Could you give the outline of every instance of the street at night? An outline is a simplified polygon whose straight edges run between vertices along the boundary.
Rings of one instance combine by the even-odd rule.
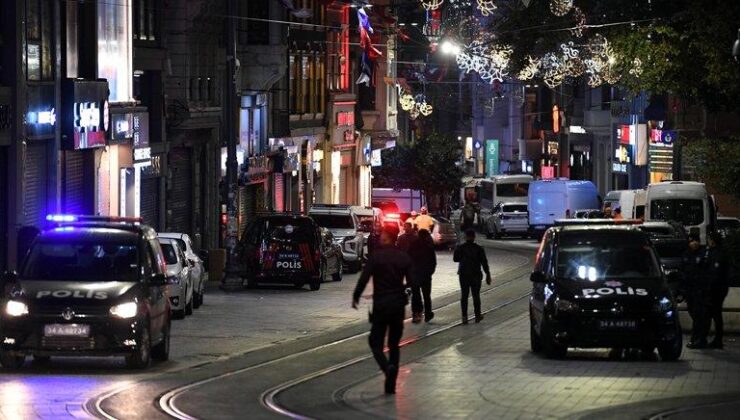
[[[740,398],[740,3],[703,0],[0,0],[0,419],[652,419],[738,418]]]

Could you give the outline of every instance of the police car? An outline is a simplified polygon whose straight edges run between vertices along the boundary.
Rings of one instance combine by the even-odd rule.
[[[634,225],[583,224],[553,227],[547,231],[540,245],[531,279],[533,286],[530,301],[530,333],[532,352],[544,351],[548,357],[565,357],[569,347],[590,348],[638,348],[651,353],[657,348],[662,360],[677,360],[682,352],[682,333],[675,300],[668,287],[666,277],[647,235]]]
[[[41,232],[35,239],[18,273],[8,271],[3,278],[2,299],[0,303],[0,363],[6,370],[22,367],[26,356],[32,355],[37,361],[46,361],[51,356],[125,356],[127,367],[146,368],[152,359],[165,360],[169,357],[170,333],[170,305],[165,293],[166,279],[165,261],[154,230],[139,223],[139,219],[61,215],[51,215],[46,218],[53,226]]]

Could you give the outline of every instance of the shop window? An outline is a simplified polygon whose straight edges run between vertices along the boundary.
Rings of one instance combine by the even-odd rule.
[[[27,7],[27,32],[26,67],[28,80],[43,81],[53,80],[54,76],[53,55],[54,42],[53,35],[53,8],[51,0],[28,0]]]
[[[157,29],[156,0],[134,0],[133,9],[133,30],[134,32],[133,39],[139,41],[156,42],[158,38]]]
[[[325,108],[326,96],[325,97],[326,83],[324,57],[323,52],[315,51],[292,51],[289,59],[290,81],[290,104],[291,114],[317,114],[325,112]]]

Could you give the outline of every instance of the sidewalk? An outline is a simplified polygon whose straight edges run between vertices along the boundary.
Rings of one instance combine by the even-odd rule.
[[[427,357],[403,365],[399,379],[398,393],[395,398],[383,396],[380,375],[360,383],[344,392],[344,402],[349,406],[368,415],[386,418],[486,418],[573,418],[588,413],[593,418],[603,418],[603,414],[610,413],[612,417],[638,418],[637,411],[614,411],[614,406],[671,398],[673,408],[690,404],[696,397],[740,391],[740,347],[733,336],[727,341],[725,350],[703,351],[685,350],[680,362],[664,363],[655,358],[644,360],[609,360],[606,351],[572,351],[566,360],[549,360],[529,352],[529,322],[526,313],[502,324],[489,327],[483,333],[445,348]],[[593,410],[603,409],[612,408],[594,414]],[[653,408],[653,413],[666,411]]]

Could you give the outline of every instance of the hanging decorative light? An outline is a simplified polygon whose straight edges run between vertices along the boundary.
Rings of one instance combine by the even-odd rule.
[[[557,16],[564,16],[572,9],[573,5],[573,0],[550,0],[550,9],[553,14]]]
[[[420,0],[421,4],[424,9],[429,10],[436,10],[440,8],[444,2],[444,0]]]
[[[586,24],[586,15],[579,7],[575,6],[573,8],[573,16],[575,23],[575,27],[571,28],[570,31],[572,36],[579,38],[583,36]]]
[[[480,11],[482,15],[486,17],[492,15],[493,13],[497,8],[497,7],[492,0],[476,0],[477,2],[477,7]]]
[[[629,70],[629,74],[637,78],[639,78],[643,72],[641,60],[639,58],[635,57],[632,64],[632,68]]]
[[[540,59],[534,57],[530,55],[531,56],[527,56],[527,63],[521,70],[517,76],[518,80],[530,80],[534,78],[539,72],[542,64]]]

